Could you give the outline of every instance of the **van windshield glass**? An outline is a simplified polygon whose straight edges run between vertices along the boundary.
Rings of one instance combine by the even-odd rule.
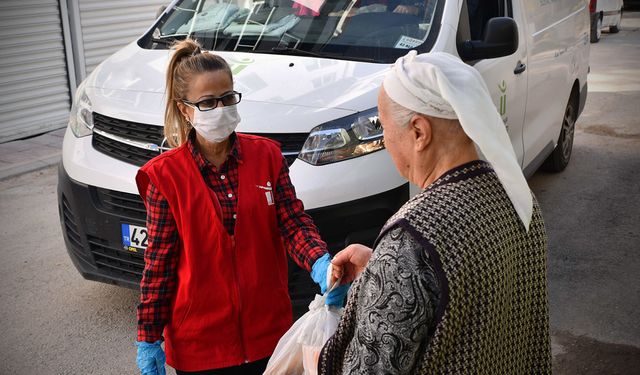
[[[267,0],[263,1],[247,0],[186,0],[178,2],[160,18],[156,25],[140,42],[143,47],[153,49],[169,48],[173,41],[189,37],[197,39],[206,49],[221,51],[239,51],[261,53],[286,54],[378,62],[391,62],[411,49],[417,49],[422,52],[428,50],[435,39],[437,19],[441,13],[439,0]]]

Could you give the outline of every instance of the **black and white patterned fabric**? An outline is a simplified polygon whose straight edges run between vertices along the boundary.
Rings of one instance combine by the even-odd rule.
[[[426,252],[422,251],[420,244],[407,232],[398,227],[389,231],[380,241],[367,268],[359,279],[360,287],[358,291],[355,315],[359,318],[355,321],[357,333],[346,348],[343,373],[356,374],[387,373],[409,373],[414,371],[414,366],[422,354],[425,340],[429,332],[433,332],[435,308],[438,303],[440,290],[435,272]]]
[[[549,336],[546,270],[546,235],[539,207],[536,201],[530,229],[526,231],[496,175],[486,162],[475,161],[451,170],[406,204],[390,219],[379,237],[370,263],[352,287],[342,320],[335,335],[327,342],[320,356],[319,374],[546,374],[551,372],[551,357]]]

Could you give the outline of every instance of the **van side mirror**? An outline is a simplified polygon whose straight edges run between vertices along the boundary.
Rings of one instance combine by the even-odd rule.
[[[512,18],[506,17],[497,17],[489,19],[486,26],[483,40],[469,40],[458,43],[457,49],[462,60],[469,61],[506,56],[512,54],[517,50],[518,44],[518,30],[516,22]]]

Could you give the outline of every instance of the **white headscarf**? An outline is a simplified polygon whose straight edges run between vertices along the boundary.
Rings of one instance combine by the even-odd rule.
[[[504,124],[490,96],[487,86],[478,71],[452,55],[441,52],[435,52],[418,55],[416,51],[411,51],[406,55],[399,58],[385,78],[383,84],[386,93],[393,101],[410,110],[437,118],[458,119],[464,131],[475,144],[486,159],[492,166],[505,189],[516,211],[527,230],[531,221],[533,206],[533,199],[529,187],[518,162]]]

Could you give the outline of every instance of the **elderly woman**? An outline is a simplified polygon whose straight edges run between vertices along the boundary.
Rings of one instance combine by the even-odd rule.
[[[319,374],[449,374],[468,373],[491,374],[538,374],[551,372],[546,281],[546,235],[540,210],[525,180],[500,117],[478,72],[455,57],[442,53],[419,55],[413,51],[398,60],[383,82],[378,103],[386,147],[400,173],[423,190],[390,219],[383,229],[373,250],[361,245],[352,245],[335,256],[333,262],[336,276],[347,282],[355,278],[344,315],[337,331],[322,350],[319,363]],[[488,161],[478,160],[477,148]]]
[[[154,158],[141,168],[136,178],[140,194],[146,203],[149,245],[146,251],[138,318],[137,363],[142,374],[165,374],[165,355],[161,345],[164,338],[167,363],[176,369],[177,374],[261,374],[278,341],[293,322],[287,282],[287,253],[302,267],[308,270],[324,292],[329,259],[326,246],[296,195],[289,177],[287,164],[277,144],[269,139],[234,133],[240,119],[237,107],[242,95],[234,90],[231,70],[224,59],[201,49],[197,42],[187,39],[176,44],[167,72],[167,102],[165,116],[165,135],[174,149]],[[344,286],[329,293],[327,304],[340,305],[346,291]]]

